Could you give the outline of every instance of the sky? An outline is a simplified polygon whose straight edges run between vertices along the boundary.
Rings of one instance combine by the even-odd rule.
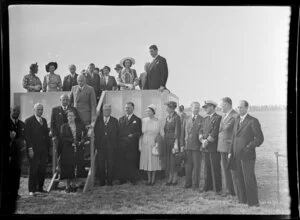
[[[136,69],[138,74],[142,73],[144,64],[152,60],[149,51],[149,45],[157,44],[159,54],[166,58],[169,71],[167,87],[170,91],[179,97],[179,103],[188,107],[192,101],[199,101],[202,106],[206,99],[214,100],[219,103],[221,98],[227,96],[231,98],[234,106],[243,98],[253,105],[277,104],[285,105],[287,101],[287,76],[288,42],[290,15],[290,7],[255,7],[251,6],[235,7],[224,6],[220,7],[194,6],[81,6],[18,5],[9,7],[9,19],[11,95],[15,92],[27,92],[22,86],[23,75],[29,74],[29,65],[38,61],[39,69],[37,76],[43,81],[46,74],[45,65],[51,61],[58,62],[56,73],[63,77],[69,74],[68,68],[69,64],[76,64],[78,74],[91,63],[101,68],[106,65],[112,67],[111,75],[116,76],[114,69],[115,65],[123,58],[129,56],[135,59],[136,63],[132,68]]]

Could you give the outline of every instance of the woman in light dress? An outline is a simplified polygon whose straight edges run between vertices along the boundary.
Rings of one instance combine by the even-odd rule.
[[[125,57],[127,58],[123,58],[120,62],[120,64],[124,67],[117,78],[117,82],[119,87],[120,85],[120,90],[134,90],[135,88],[139,83],[139,82],[136,71],[135,69],[131,68],[131,66],[135,64],[135,60],[134,59],[130,57]]]
[[[160,134],[163,138],[164,133],[163,128],[159,120],[155,117],[156,107],[155,105],[151,104],[146,109],[146,111],[147,117],[142,119],[142,133],[143,133],[140,139],[139,149],[141,153],[140,156],[140,169],[148,172],[148,180],[147,185],[154,185],[155,183],[155,177],[156,171],[162,170],[162,166],[161,161],[159,155],[153,154],[152,149],[156,144],[156,139]]]

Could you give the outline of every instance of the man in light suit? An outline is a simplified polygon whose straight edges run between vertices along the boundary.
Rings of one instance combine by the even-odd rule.
[[[42,117],[43,111],[43,105],[37,102],[34,106],[34,115],[30,117],[25,120],[25,137],[28,156],[30,168],[29,169],[29,178],[28,182],[29,194],[31,196],[35,196],[35,193],[38,192],[46,193],[47,192],[43,189],[46,172],[48,153],[50,143],[49,132],[46,119]]]
[[[106,66],[104,67],[103,68],[103,75],[100,79],[100,89],[102,94],[102,91],[109,90],[117,90],[118,86],[117,85],[117,81],[116,83],[115,77],[109,75],[110,71],[110,67]]]
[[[181,146],[184,146],[184,150],[186,151],[187,157],[187,161],[185,177],[186,177],[185,184],[184,188],[190,188],[193,186],[194,190],[199,188],[200,177],[201,159],[202,159],[201,154],[201,143],[199,140],[199,134],[202,133],[204,118],[199,115],[200,107],[200,102],[193,102],[191,105],[192,115],[186,118],[183,122],[183,126],[181,138]]]
[[[220,152],[221,158],[221,162],[222,174],[225,180],[226,186],[226,191],[223,195],[225,196],[229,194],[234,196],[235,195],[235,191],[233,179],[233,175],[229,169],[227,169],[228,165],[228,155],[230,152],[230,148],[232,141],[232,135],[234,123],[237,116],[237,112],[236,111],[232,109],[232,100],[228,97],[224,97],[222,100],[221,105],[222,111],[224,114],[221,121],[219,130],[218,143],[217,151]]]
[[[239,203],[247,204],[250,206],[259,206],[257,183],[255,174],[254,169],[255,165],[256,153],[255,148],[260,146],[263,142],[264,138],[259,120],[248,114],[248,109],[249,105],[247,101],[243,100],[239,102],[238,109],[239,115],[236,120],[234,125],[233,132],[233,137],[229,157],[234,157],[235,161],[235,178],[237,186],[237,192]]]
[[[112,183],[115,176],[114,174],[115,170],[115,165],[116,161],[115,154],[118,144],[118,120],[111,116],[111,104],[103,104],[103,114],[99,115],[96,121],[94,130],[96,135],[95,136],[95,148],[98,152],[96,161],[97,165],[97,171],[96,175],[100,186],[104,186],[106,184],[112,187]],[[107,179],[107,184],[106,182]]]
[[[126,115],[125,115],[119,119],[119,131],[118,160],[118,170],[119,174],[118,176],[121,184],[126,182],[127,179],[134,185],[136,185],[137,177],[138,173],[139,151],[138,145],[139,143],[139,139],[142,133],[141,129],[141,119],[133,113],[134,109],[134,105],[132,102],[128,102],[125,106]]]
[[[215,108],[217,107],[217,103],[211,100],[207,100],[203,107],[208,115],[205,119],[202,133],[199,134],[199,139],[202,144],[202,149],[204,158],[205,168],[205,177],[204,186],[202,191],[214,190],[218,195],[222,188],[221,170],[220,163],[220,154],[217,150],[218,141],[218,137],[220,122],[222,117],[215,112]]]
[[[165,88],[166,90],[166,85],[168,77],[168,68],[166,59],[158,54],[158,49],[156,45],[151,45],[149,48],[151,56],[153,57],[153,60],[150,65],[146,80],[145,89],[154,90],[154,89],[158,89],[163,92]]]
[[[85,76],[81,74],[82,75],[79,75],[77,80],[78,84],[78,85],[72,87],[70,95],[70,104],[71,106],[76,108],[78,112],[81,119],[85,126],[89,125],[96,120],[96,99],[95,92],[92,86],[86,85],[86,80]]]

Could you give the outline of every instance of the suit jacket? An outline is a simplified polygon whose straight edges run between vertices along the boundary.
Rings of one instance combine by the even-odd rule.
[[[76,72],[74,78],[70,75],[72,74],[70,74],[64,77],[63,84],[63,91],[71,91],[72,86],[78,85],[77,84],[77,79],[78,75]]]
[[[100,98],[100,91],[101,93],[100,84],[100,76],[96,74],[93,74],[93,76],[90,74],[86,74],[88,75],[87,78],[87,85],[88,85],[94,88],[95,93],[97,100]]]
[[[193,123],[192,116],[188,116],[183,122],[183,126],[181,138],[181,146],[185,146],[185,150],[200,150],[201,143],[199,140],[199,134],[202,133],[204,121],[204,118],[201,116],[199,114]]]
[[[141,73],[139,79],[139,87],[142,91],[145,87],[147,76],[147,72],[143,72],[145,73]]]
[[[167,62],[165,58],[158,55],[151,63],[149,69],[149,71],[147,75],[145,89],[157,89],[161,87],[159,86],[163,86],[166,87],[166,83],[168,78],[168,69]]]
[[[232,136],[234,123],[237,116],[237,112],[234,110],[232,110],[229,114],[224,121],[224,115],[222,118],[219,129],[218,144],[217,151],[220,152],[225,152],[229,153],[230,152],[230,148],[232,141]]]
[[[18,119],[17,123],[15,124],[10,118],[10,131],[14,131],[16,134],[15,138],[11,140],[11,145],[10,154],[11,156],[15,156],[20,155],[20,153],[23,146],[24,148],[25,133],[25,123]]]
[[[210,116],[205,117],[202,134],[200,133],[201,136],[200,139],[207,139],[209,143],[208,144],[205,149],[202,150],[205,152],[217,152],[218,140],[218,136],[220,123],[222,118],[221,116],[215,113],[214,113],[211,119],[210,120]]]
[[[80,93],[79,86],[80,85],[77,85],[72,87],[70,95],[70,104],[71,106],[76,108],[83,123],[86,125],[90,124],[91,122],[96,120],[96,98],[94,88],[88,85],[84,86],[82,91]]]
[[[118,124],[118,120],[115,118],[111,116],[107,124],[108,125],[105,125],[103,117],[103,115],[99,115],[96,120],[94,129],[95,137],[95,149],[99,149],[103,148],[105,143],[109,145],[107,146],[112,149],[116,149],[118,145],[118,129],[119,131]]]
[[[236,159],[247,160],[254,160],[256,159],[256,155],[255,148],[256,147],[260,146],[263,142],[264,140],[264,136],[262,132],[260,123],[259,123],[258,119],[255,118],[248,114],[245,118],[241,125],[242,126],[239,126],[240,118],[240,116],[238,116],[235,122],[233,130],[233,136],[232,143],[230,151],[235,157]],[[246,147],[249,146],[249,148]]]
[[[113,87],[117,88],[117,83],[115,79],[115,77],[111,76],[109,76],[107,85],[105,79],[105,78],[104,76],[100,78],[100,89],[101,91],[108,90],[113,90]]]
[[[46,119],[42,117],[43,125],[40,124],[34,115],[25,120],[25,137],[27,150],[29,149],[27,148],[32,148],[35,155],[36,154],[42,153],[44,152],[48,152],[49,147],[50,143],[49,132],[47,123]]]
[[[127,148],[127,147],[133,150],[137,150],[138,149],[139,137],[141,136],[142,132],[141,119],[137,117],[137,116],[133,114],[127,124],[126,121],[126,115],[120,118],[119,121],[119,147]],[[132,134],[133,137],[128,137],[129,134]]]
[[[53,108],[52,109],[51,118],[51,122],[50,126],[51,132],[53,137],[59,137],[60,135],[60,131],[61,125],[68,122],[67,117],[67,112],[64,112],[62,106],[57,106]],[[75,112],[76,120],[77,121],[81,123],[81,120],[79,115],[77,111],[74,107],[69,106],[68,105],[67,110],[72,110]]]

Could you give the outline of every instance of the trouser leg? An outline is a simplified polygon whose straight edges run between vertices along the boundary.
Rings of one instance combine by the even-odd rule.
[[[245,185],[243,172],[242,167],[242,161],[237,159],[236,164],[235,176],[237,188],[237,193],[238,199],[240,203],[247,203],[246,190]]]
[[[103,185],[105,184],[106,176],[105,172],[106,168],[106,161],[107,153],[105,149],[101,149],[99,153],[99,162],[98,160],[99,167],[98,165],[99,171],[99,177],[98,177],[100,181],[100,184]]]
[[[112,184],[112,183],[114,176],[114,172],[112,171],[114,171],[113,167],[114,169],[114,165],[113,163],[114,159],[113,157],[114,153],[113,149],[109,149],[108,151],[107,164],[107,176],[108,184]]]
[[[194,172],[193,179],[193,186],[199,188],[200,176],[200,172],[201,162],[200,164],[201,158],[201,152],[197,150],[196,150],[192,152],[193,166],[193,174]]]
[[[38,188],[40,191],[43,190],[44,183],[46,174],[47,164],[48,152],[46,151],[44,152],[43,152],[40,158],[38,170]]]
[[[192,186],[192,174],[193,166],[192,155],[192,151],[190,150],[186,150],[187,156],[186,172],[185,177],[185,185],[189,187]]]
[[[204,176],[205,174],[204,181],[204,185],[203,190],[206,191],[212,190],[213,188],[212,183],[213,185],[212,180],[211,166],[210,157],[210,153],[206,152],[204,152],[204,161],[205,165]]]
[[[32,159],[29,159],[29,173],[28,188],[29,192],[36,192],[37,190],[37,184],[38,178],[37,180],[38,170],[38,162],[36,158],[35,159],[35,155]]]
[[[235,192],[234,188],[232,175],[230,170],[227,169],[228,163],[228,153],[226,152],[222,152],[221,155],[221,160],[222,176],[224,177],[225,181],[226,189],[231,195],[235,195]]]
[[[242,161],[242,167],[245,185],[247,200],[248,205],[250,206],[259,204],[258,198],[257,183],[254,170],[255,164],[255,160],[249,160],[247,161]]]
[[[221,191],[222,187],[221,179],[221,175],[220,158],[220,153],[218,152],[211,152],[210,155],[211,169],[213,185],[214,191],[217,192]]]

